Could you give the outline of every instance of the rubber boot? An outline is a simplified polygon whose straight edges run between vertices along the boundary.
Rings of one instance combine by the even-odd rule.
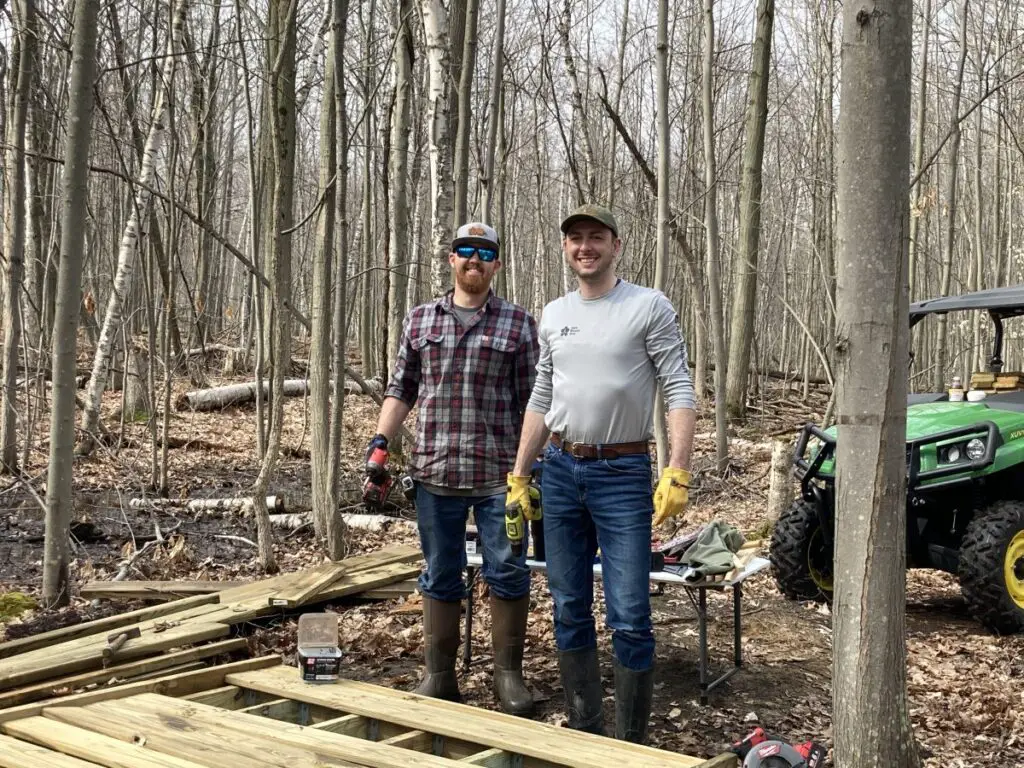
[[[494,656],[493,682],[495,694],[506,714],[527,715],[532,712],[534,705],[533,697],[523,681],[522,668],[527,618],[530,599],[529,595],[513,600],[500,599],[492,594],[490,601],[492,616],[492,640]]]
[[[456,665],[460,640],[459,632],[460,628],[461,602],[443,602],[424,596],[423,603],[425,675],[421,683],[413,692],[419,695],[454,701],[461,701],[456,672]]]
[[[654,671],[653,666],[645,670],[633,670],[623,666],[615,659],[614,664],[616,725],[615,737],[621,740],[642,744],[646,740],[649,716],[651,711],[653,693]]]
[[[571,651],[559,651],[558,656],[562,682],[565,693],[569,728],[603,735],[602,690],[597,648],[588,648]]]

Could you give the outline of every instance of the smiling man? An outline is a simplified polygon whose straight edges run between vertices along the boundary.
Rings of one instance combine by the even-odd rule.
[[[418,582],[423,599],[426,674],[416,693],[455,701],[460,698],[456,669],[464,581],[466,520],[472,507],[482,546],[483,576],[490,588],[495,692],[506,713],[527,714],[534,702],[521,677],[530,584],[525,552],[514,556],[504,526],[505,477],[513,463],[522,420],[534,381],[538,347],[535,321],[524,309],[494,295],[489,287],[500,266],[500,241],[494,229],[483,223],[470,223],[459,227],[448,259],[455,270],[455,288],[442,297],[414,308],[406,318],[395,368],[385,395],[375,435],[367,449],[367,457],[377,448],[385,449],[414,405],[419,404],[415,441],[408,467],[416,485],[417,521],[426,567]]]
[[[530,464],[547,443],[542,481],[545,544],[549,583],[554,602],[555,636],[570,728],[602,733],[602,695],[593,607],[593,562],[600,547],[607,625],[613,631],[616,737],[640,743],[645,739],[653,692],[654,642],[649,597],[651,526],[681,513],[688,502],[689,466],[695,417],[693,389],[677,315],[664,293],[628,283],[616,276],[615,265],[622,248],[617,222],[609,209],[587,204],[566,217],[561,226],[565,260],[578,277],[579,289],[546,305],[539,328],[541,350],[535,387],[528,405],[506,504],[527,507]],[[661,383],[667,400],[671,453],[652,500],[650,446],[657,385]]]

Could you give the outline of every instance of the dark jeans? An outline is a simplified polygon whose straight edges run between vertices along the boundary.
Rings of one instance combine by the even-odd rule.
[[[640,671],[653,666],[655,645],[650,611],[649,578],[653,506],[650,457],[646,455],[627,456],[612,460],[575,458],[551,445],[546,451],[542,481],[545,542],[549,583],[554,602],[555,637],[558,650],[567,651],[596,647],[596,634],[593,613],[593,568],[595,553],[600,546],[607,625],[613,632],[613,648],[620,665]]]
[[[469,509],[473,508],[481,546],[483,563],[481,573],[494,595],[502,599],[513,600],[528,595],[530,588],[530,572],[526,565],[526,540],[522,555],[514,557],[504,527],[505,494],[486,496],[441,496],[426,490],[421,484],[417,484],[416,505],[420,540],[427,566],[419,579],[419,588],[424,595],[440,601],[455,602],[465,598],[464,570],[466,566],[466,525]]]

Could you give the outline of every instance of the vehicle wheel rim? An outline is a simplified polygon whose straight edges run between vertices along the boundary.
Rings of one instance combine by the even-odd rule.
[[[821,527],[815,529],[810,538],[808,550],[808,566],[811,577],[818,588],[826,592],[833,592],[833,577],[831,565],[832,555],[831,549],[826,547]],[[1024,582],[1022,582],[1021,596],[1024,601]],[[1024,536],[1022,536],[1022,555],[1024,555]]]
[[[1012,538],[1007,548],[1004,559],[1004,579],[1007,590],[1011,598],[1018,607],[1024,608],[1024,531],[1019,531]]]

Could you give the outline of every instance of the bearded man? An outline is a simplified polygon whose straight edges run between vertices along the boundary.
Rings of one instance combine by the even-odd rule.
[[[529,606],[530,576],[524,551],[514,556],[504,527],[506,476],[513,466],[524,413],[531,394],[539,352],[536,323],[526,310],[495,295],[489,287],[500,266],[501,243],[493,227],[471,222],[458,228],[448,260],[455,270],[455,287],[442,297],[414,308],[406,317],[395,366],[367,456],[378,447],[385,449],[414,405],[418,405],[416,436],[409,460],[409,472],[415,482],[418,531],[427,567],[418,581],[423,600],[426,672],[416,694],[458,701],[460,697],[456,668],[464,582],[466,521],[472,507],[482,546],[482,575],[490,587],[494,660],[494,689],[503,709],[511,714],[528,715],[535,703],[521,676],[526,623]]]

